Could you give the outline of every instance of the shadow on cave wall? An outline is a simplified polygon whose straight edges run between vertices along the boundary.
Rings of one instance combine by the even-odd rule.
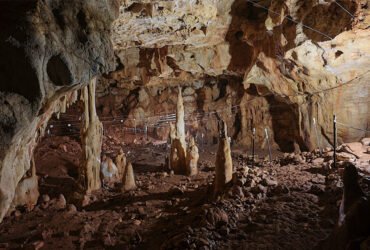
[[[318,5],[314,6],[308,14],[304,16],[303,23],[306,25],[322,32],[333,38],[341,33],[346,30],[351,28],[352,21],[352,17],[344,10],[339,5],[343,6],[345,9],[351,13],[356,13],[357,9],[357,5],[355,1],[347,0],[341,0],[339,1],[333,1],[329,6],[323,5]],[[304,28],[304,32],[308,38],[316,42],[330,40],[329,38],[314,31],[308,28]],[[302,10],[306,9],[309,1],[303,3]]]
[[[0,87],[0,91],[5,92],[10,92],[19,94],[23,96],[31,102],[33,102],[40,98],[41,95],[38,78],[36,74],[36,69],[33,68],[30,62],[30,59],[21,45],[27,43],[27,30],[29,26],[27,18],[27,13],[35,9],[37,1],[30,0],[28,1],[24,1],[2,0],[0,3],[0,55],[0,78],[1,82]]]
[[[296,148],[295,147],[296,143],[301,151],[308,151],[308,147],[300,135],[299,128],[298,105],[290,105],[270,95],[265,98],[269,104],[269,111],[271,116],[272,122],[272,129],[274,133],[274,140],[279,146],[281,151],[286,152],[294,152]]]
[[[231,56],[231,60],[229,65],[228,70],[236,72],[242,74],[252,67],[256,58],[258,54],[252,46],[246,43],[243,39],[245,35],[242,29],[243,24],[249,23],[253,23],[257,25],[264,22],[264,20],[267,16],[267,12],[255,7],[250,3],[246,1],[242,0],[236,0],[232,5],[230,14],[232,15],[232,20],[228,31],[226,35],[226,41],[230,43],[229,52]]]

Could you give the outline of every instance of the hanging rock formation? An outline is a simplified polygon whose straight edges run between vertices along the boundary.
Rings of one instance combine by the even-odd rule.
[[[178,89],[178,94],[176,114],[176,121],[175,128],[171,127],[171,145],[170,162],[170,166],[173,171],[177,174],[187,174],[186,159],[186,151],[185,130],[185,126],[184,115],[185,117],[183,101],[181,90],[181,88]]]
[[[216,195],[220,194],[224,191],[227,184],[231,182],[233,173],[233,167],[231,155],[230,140],[227,134],[227,126],[224,121],[220,121],[220,135],[218,149],[216,157],[215,168],[215,173],[214,194]]]
[[[118,14],[118,1],[86,1],[82,0],[70,1],[59,1],[55,0],[45,1],[38,0],[28,1],[20,1],[2,0],[0,4],[0,76],[1,80],[0,91],[0,222],[4,216],[13,200],[17,185],[29,169],[32,156],[38,137],[42,135],[48,121],[52,114],[61,110],[59,104],[75,90],[82,88],[93,77],[113,70],[115,66],[113,48],[110,38],[111,24]]]
[[[80,182],[84,189],[86,193],[92,192],[101,188],[100,171],[101,159],[101,151],[103,135],[103,126],[98,117],[96,113],[95,98],[96,79],[93,79],[88,86],[83,89],[84,113],[84,122],[83,127],[81,133],[81,137],[83,153],[83,160],[81,164],[80,171]]]
[[[188,146],[187,155],[186,154],[187,162],[187,175],[189,176],[193,176],[198,174],[198,168],[197,163],[198,165],[199,156],[198,147],[196,146],[194,138],[192,137]]]
[[[136,189],[136,185],[134,173],[133,168],[131,162],[128,162],[127,167],[126,165],[125,171],[122,182],[123,186],[122,187],[122,191],[125,192],[129,191],[134,190]]]

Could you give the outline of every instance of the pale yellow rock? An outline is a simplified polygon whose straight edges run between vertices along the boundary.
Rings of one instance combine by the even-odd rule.
[[[83,89],[84,107],[84,125],[81,132],[81,137],[83,153],[83,158],[80,169],[80,182],[86,193],[92,192],[101,188],[100,171],[100,159],[102,142],[103,134],[103,126],[98,117],[96,113],[95,100],[95,91],[96,79],[93,79],[89,85]]]
[[[37,203],[38,198],[40,194],[39,195],[38,184],[38,177],[36,174],[36,167],[33,159],[32,161],[31,172],[31,176],[24,176],[24,177],[19,183],[15,192],[15,196],[11,206],[10,211],[11,211],[18,207],[18,206],[22,206],[25,205],[28,211],[32,210]]]
[[[119,179],[122,179],[123,175],[125,171],[125,168],[127,164],[127,161],[126,156],[122,149],[120,149],[119,153],[116,157],[116,167],[117,165]]]
[[[187,174],[186,145],[185,136],[185,124],[184,115],[185,117],[181,88],[178,88],[178,94],[176,114],[176,123],[174,127],[171,127],[171,141],[170,164],[170,168],[177,174]]]
[[[230,141],[227,132],[227,127],[226,123],[222,121],[220,128],[220,135],[218,149],[216,157],[215,168],[215,173],[214,194],[216,195],[221,194],[225,189],[226,185],[232,181],[233,165],[231,155]]]
[[[112,186],[115,182],[119,181],[119,172],[117,166],[116,166],[111,158],[106,156],[107,155],[103,155],[100,169],[101,179],[104,185]]]
[[[131,162],[128,162],[128,163],[125,169],[126,169],[124,174],[122,182],[123,184],[122,191],[125,192],[129,191],[134,190],[136,189],[136,185],[133,168]]]
[[[197,163],[198,165],[199,156],[198,147],[196,146],[194,138],[192,137],[189,144],[186,157],[187,157],[187,175],[189,176],[193,176],[198,174],[198,168]]]

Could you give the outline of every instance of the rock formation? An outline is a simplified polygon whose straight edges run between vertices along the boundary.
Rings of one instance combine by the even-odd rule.
[[[126,168],[125,167],[125,172],[122,181],[122,185],[123,183],[122,190],[123,192],[130,191],[136,189],[136,185],[134,173],[133,168],[131,162],[128,162]]]
[[[370,209],[370,202],[359,185],[358,180],[358,173],[354,163],[346,162],[343,177],[343,194],[339,214],[339,221],[337,226],[328,238],[320,246],[321,249],[363,249],[367,249],[369,246],[368,240],[366,240],[370,233],[370,217],[369,213]]]
[[[117,109],[123,102],[130,117],[153,116],[162,113],[172,113],[176,108],[176,86],[182,85],[186,113],[200,113],[188,118],[196,129],[206,132],[206,141],[211,142],[217,134],[217,121],[209,118],[208,113],[223,110],[220,114],[229,127],[230,136],[239,144],[249,146],[252,135],[252,128],[256,127],[256,144],[262,145],[264,138],[264,128],[268,126],[274,147],[291,153],[297,144],[301,151],[316,149],[317,142],[312,118],[316,118],[318,135],[321,147],[330,146],[332,137],[331,118],[333,113],[337,114],[339,120],[345,121],[348,113],[352,114],[351,125],[366,130],[369,116],[363,116],[369,109],[365,96],[360,94],[368,92],[369,66],[367,41],[370,35],[368,27],[370,22],[368,2],[360,0],[343,0],[340,4],[352,14],[354,19],[334,1],[283,1],[269,2],[257,0],[249,1],[241,0],[227,1],[199,0],[194,5],[185,1],[156,1],[149,3],[127,1],[123,2],[119,18],[115,22],[113,40],[115,50],[120,62],[124,67],[108,76],[105,80],[116,100],[109,103],[109,110],[117,113]],[[365,134],[359,130],[354,131],[342,126],[338,131],[338,142],[359,140]],[[102,95],[102,106],[108,106],[107,100],[112,100],[105,91]],[[354,99],[363,104],[361,110],[352,111]],[[351,84],[337,87],[352,80]],[[152,27],[145,28],[149,21]]]
[[[19,206],[25,206],[28,211],[32,210],[33,208],[37,203],[40,193],[39,195],[38,184],[38,177],[36,174],[36,168],[34,160],[32,159],[31,167],[30,171],[31,171],[30,175],[26,174],[23,178],[19,183],[15,192],[15,196],[10,208],[9,212],[18,207]]]
[[[107,155],[103,155],[102,160],[102,162],[100,167],[101,181],[102,179],[103,186],[111,186],[116,182],[119,180],[119,173],[118,169],[116,165],[111,158],[106,156]]]
[[[194,138],[192,137],[188,146],[186,158],[187,158],[187,164],[186,162],[187,168],[187,175],[189,176],[193,176],[198,174],[198,168],[197,163],[198,165],[199,156],[198,147],[196,146]]]
[[[121,181],[122,180],[124,172],[125,172],[126,164],[127,166],[127,161],[126,156],[122,149],[120,149],[119,153],[116,157],[116,158],[115,162],[118,170],[118,177]]]
[[[173,171],[177,174],[187,174],[186,159],[186,148],[185,133],[184,108],[181,90],[181,88],[179,88],[178,94],[176,114],[176,121],[175,128],[171,127],[171,131],[170,133],[172,137],[171,140],[170,166]]]
[[[73,91],[82,87],[94,76],[113,70],[115,66],[113,50],[110,38],[111,24],[118,14],[118,8],[117,1],[85,1],[81,0],[71,1],[12,1],[6,0],[0,2],[0,26],[2,31],[0,35],[0,74],[2,83],[0,87],[0,158],[0,222],[4,216],[13,200],[16,187],[24,175],[30,168],[30,164],[34,148],[38,137],[42,135],[49,119],[53,113],[60,111],[60,103],[66,98],[68,100]]]
[[[214,194],[216,195],[220,194],[224,191],[226,186],[232,181],[233,169],[233,165],[231,155],[230,140],[227,134],[227,126],[224,121],[220,121],[220,133],[218,149],[216,157],[215,168]]]
[[[83,94],[82,96],[84,104],[84,124],[81,132],[81,136],[83,156],[83,160],[81,164],[80,171],[80,182],[84,189],[86,193],[90,193],[92,191],[100,189],[101,185],[100,174],[100,170],[101,160],[100,162],[103,133],[103,126],[98,117],[96,113],[95,98],[95,93],[96,79],[93,79],[90,84],[83,89]]]

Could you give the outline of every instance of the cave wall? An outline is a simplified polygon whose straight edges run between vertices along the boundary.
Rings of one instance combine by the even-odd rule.
[[[0,192],[0,222],[11,205],[17,185],[30,167],[33,151],[39,137],[43,134],[47,121],[53,113],[63,111],[65,104],[73,100],[73,91],[87,84],[92,77],[113,70],[115,66],[113,48],[110,38],[111,24],[118,13],[118,1],[100,1],[96,0],[86,1],[29,0],[24,1],[2,0],[0,4],[0,120]]]
[[[173,95],[170,89],[180,85],[184,92],[193,93],[185,97],[186,113],[196,112],[200,113],[223,108],[230,111],[226,118],[230,134],[239,144],[250,145],[252,127],[257,127],[257,142],[264,147],[264,128],[268,127],[274,140],[274,147],[286,151],[314,149],[318,144],[314,134],[313,117],[317,120],[321,146],[329,146],[332,141],[332,115],[337,114],[338,120],[366,130],[368,122],[368,89],[369,49],[368,42],[370,35],[369,1],[362,0],[324,1],[313,0],[277,1],[247,1],[243,0],[227,1],[202,0],[194,1],[171,1],[126,1],[121,4],[119,17],[113,24],[113,43],[120,69],[103,80],[106,86],[113,86],[112,91],[102,90],[102,109],[131,117],[143,117],[166,111],[173,110]],[[339,142],[356,141],[367,134],[348,128],[340,127],[338,132]],[[194,125],[201,131],[207,130],[210,140],[217,135],[216,125],[205,118]],[[231,106],[240,105],[239,111],[231,116]],[[221,97],[217,94],[226,90],[227,95]],[[355,16],[352,17],[343,10],[342,6]],[[105,102],[111,102],[111,107],[107,108]],[[345,87],[337,87],[348,82]]]

